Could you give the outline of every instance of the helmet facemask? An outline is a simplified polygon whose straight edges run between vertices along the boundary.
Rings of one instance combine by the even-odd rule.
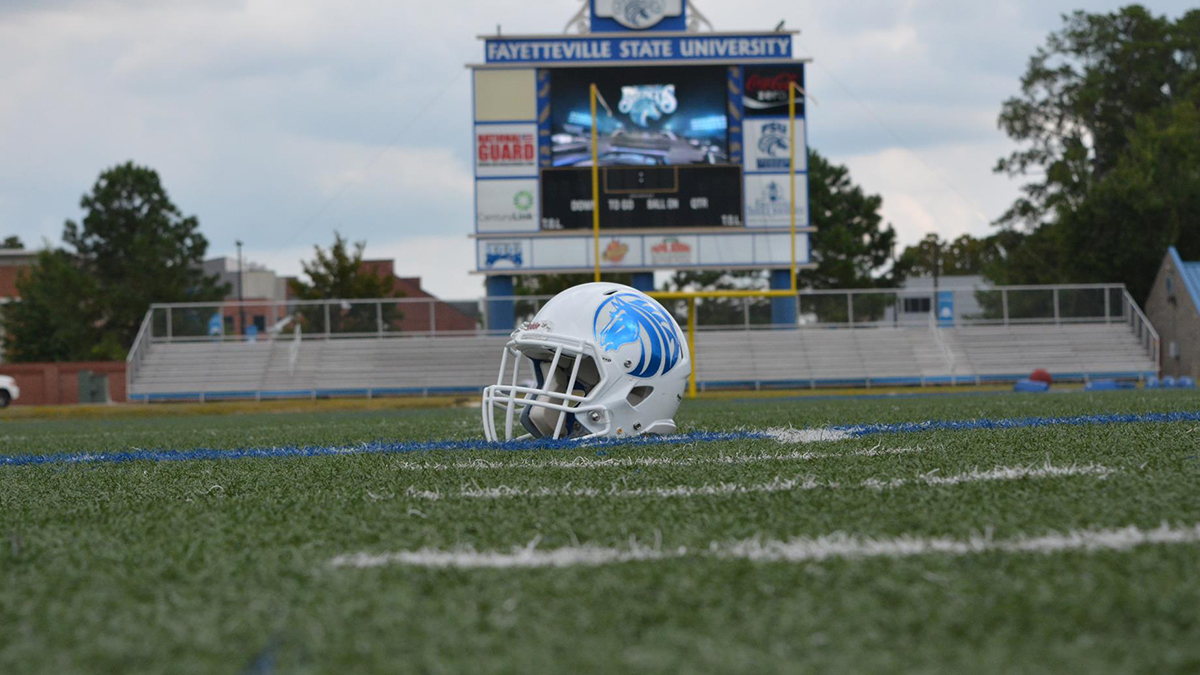
[[[608,431],[608,413],[593,401],[606,382],[598,366],[599,356],[593,344],[541,334],[538,339],[514,338],[505,348],[497,384],[485,388],[483,400],[483,423],[488,441],[512,440],[518,424],[525,432],[517,440],[547,438],[553,439],[582,438],[603,435]],[[503,436],[498,432],[495,422],[495,409],[503,410],[504,420]],[[521,384],[523,374],[533,374],[534,385]]]

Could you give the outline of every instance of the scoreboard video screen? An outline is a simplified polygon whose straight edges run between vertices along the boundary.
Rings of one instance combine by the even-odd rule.
[[[596,83],[600,98],[597,109],[598,153],[601,166],[659,166],[689,164],[719,164],[728,162],[726,70],[718,67],[633,67],[606,69],[555,69],[550,75],[551,149],[553,166],[591,166],[591,140],[590,85]]]
[[[729,161],[727,69],[719,67],[665,67],[557,69],[550,73],[551,167],[541,169],[541,230],[592,228],[591,135],[590,84],[595,84],[600,95],[597,106],[597,154],[600,171],[600,205],[603,228],[742,227],[742,169]]]

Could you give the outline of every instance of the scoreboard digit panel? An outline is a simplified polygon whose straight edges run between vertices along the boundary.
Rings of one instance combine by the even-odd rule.
[[[604,167],[600,169],[600,212],[602,227],[609,229],[686,228],[711,227],[742,227],[742,168],[732,165],[681,165],[662,167]],[[542,217],[541,230],[568,230],[589,229],[593,227],[591,168],[558,168],[541,170]]]

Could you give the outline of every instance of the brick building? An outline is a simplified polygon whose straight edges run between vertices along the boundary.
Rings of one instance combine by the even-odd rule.
[[[378,259],[362,261],[362,269],[380,276],[393,278],[394,297],[401,299],[397,304],[400,317],[392,322],[391,330],[406,332],[472,331],[476,329],[478,311],[476,303],[451,303],[440,300],[422,288],[420,277],[397,277],[394,260]],[[225,306],[222,311],[226,335],[243,334],[240,323],[244,314],[247,327],[255,325],[260,333],[286,316],[286,312],[271,303],[283,303],[294,298],[289,282],[294,278],[279,276],[273,271],[259,264],[246,262],[242,276],[244,305],[241,309],[233,305]],[[230,287],[229,301],[237,300],[238,271],[236,258],[223,257],[205,261],[204,269],[207,274],[215,274]]]
[[[11,302],[19,297],[16,287],[16,282],[20,274],[34,263],[38,252],[21,249],[0,249],[0,303]]]
[[[425,332],[435,328],[437,332],[446,331],[471,331],[477,328],[474,302],[468,307],[439,300],[422,288],[420,277],[400,277],[395,274],[393,259],[363,260],[363,268],[371,271],[380,276],[393,277],[395,296],[407,299],[423,299],[431,302],[411,303],[407,302],[401,303],[403,317],[395,323],[398,330],[406,332]]]
[[[227,306],[222,309],[225,335],[243,334],[241,323],[243,316],[248,327],[255,326],[260,333],[282,318],[282,312],[271,307],[271,303],[287,301],[289,295],[287,279],[279,276],[273,271],[257,263],[245,262],[241,276],[242,296],[247,304],[240,309],[234,306]],[[237,300],[239,278],[237,257],[222,257],[203,261],[204,274],[218,276],[220,283],[227,284],[230,290],[225,300]]]
[[[1162,359],[1162,376],[1190,376],[1200,380],[1200,262],[1184,262],[1175,248],[1171,247],[1164,258],[1146,304],[1146,315],[1160,336]]]

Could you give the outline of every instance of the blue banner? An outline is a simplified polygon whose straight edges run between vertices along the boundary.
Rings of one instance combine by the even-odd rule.
[[[551,74],[549,70],[539,69],[536,74],[536,82],[538,137],[538,165],[544,167],[552,167],[552,156],[551,91]]]
[[[955,325],[954,291],[939,291],[937,295],[938,302],[937,311],[937,317],[939,326],[944,327],[951,327]]]
[[[743,163],[743,122],[744,118],[743,91],[743,69],[739,66],[730,66],[728,70],[727,90],[728,94],[728,108],[727,112],[728,124],[728,153],[730,162],[739,165]]]
[[[591,37],[585,36],[542,39],[485,39],[485,57],[488,64],[580,63],[618,61],[721,61],[730,60],[745,61],[792,58],[792,38],[790,34],[769,33],[738,35],[695,35],[667,37]]]

